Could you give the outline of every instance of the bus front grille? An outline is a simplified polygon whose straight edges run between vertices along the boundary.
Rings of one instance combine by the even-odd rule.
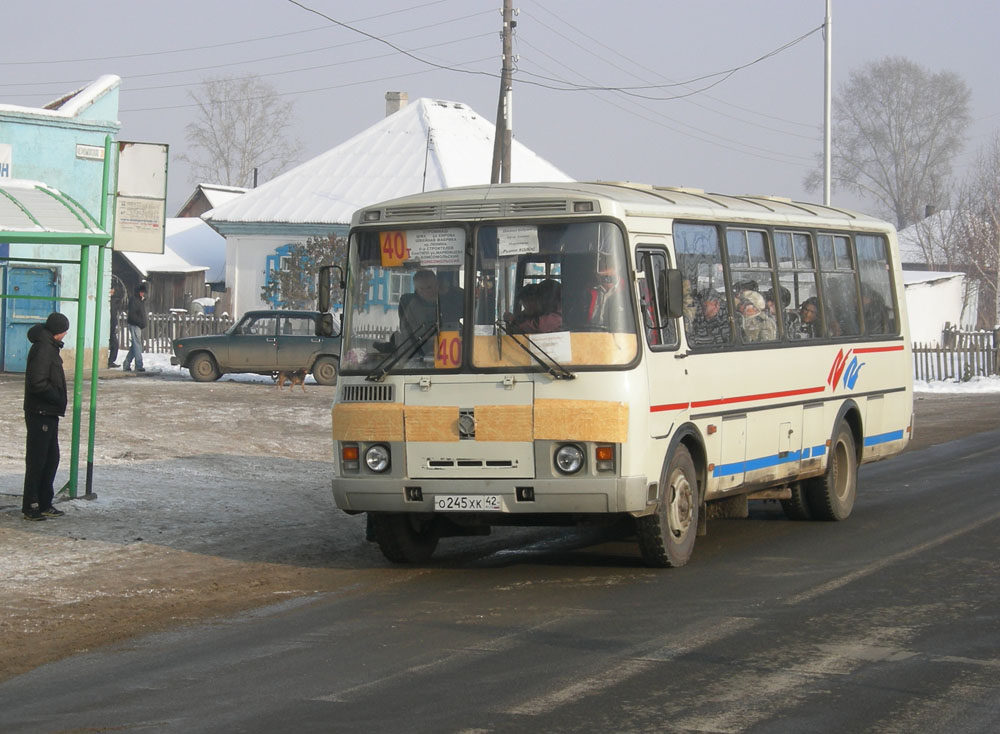
[[[348,384],[342,386],[341,398],[341,402],[385,402],[389,403],[394,402],[394,385],[390,384]]]

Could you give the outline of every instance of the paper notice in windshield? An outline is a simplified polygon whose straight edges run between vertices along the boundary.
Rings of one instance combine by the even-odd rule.
[[[530,334],[530,339],[533,344],[529,348],[544,359],[545,355],[561,364],[567,364],[572,362],[572,345],[570,332],[564,330],[563,332],[543,333]],[[540,354],[538,350],[543,350],[545,354]]]
[[[537,253],[539,249],[537,226],[501,226],[497,228],[498,246],[498,256],[506,256]]]
[[[432,229],[408,230],[406,234],[407,243],[411,257],[416,260],[424,267],[461,266],[463,262],[464,248],[464,230],[460,228],[440,228]]]

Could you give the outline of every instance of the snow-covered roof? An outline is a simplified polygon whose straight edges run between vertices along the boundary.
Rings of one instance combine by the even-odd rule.
[[[353,211],[379,201],[419,192],[490,182],[492,168],[494,125],[464,104],[421,97],[345,142],[202,216],[209,222],[248,222],[349,224]],[[515,140],[511,150],[511,179],[515,182],[550,181],[573,181],[568,175]]]
[[[144,276],[155,272],[166,273],[188,273],[206,271],[206,282],[217,282],[224,279],[225,263],[225,240],[204,222],[197,218],[167,218],[165,226],[164,254],[137,253],[127,252],[120,253]]]
[[[0,104],[0,112],[28,113],[36,116],[40,114],[47,116],[61,118],[74,118],[98,99],[112,89],[120,85],[120,77],[113,75],[103,75],[89,84],[52,101],[40,108],[4,104]]]
[[[210,208],[214,208],[219,206],[246,193],[249,189],[241,187],[218,184],[198,183],[194,191],[181,207],[179,211],[183,212],[195,199],[201,196],[208,202]]]
[[[902,270],[904,286],[926,283],[931,283],[948,280],[955,278],[964,278],[966,274],[959,272]]]
[[[952,224],[954,214],[952,210],[942,210],[898,232],[898,240],[901,263],[919,263],[926,264],[928,260],[928,250],[929,248],[935,262],[940,254],[944,260],[943,253],[939,253],[943,234],[947,233]]]

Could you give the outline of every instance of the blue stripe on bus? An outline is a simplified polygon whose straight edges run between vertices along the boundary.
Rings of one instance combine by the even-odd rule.
[[[743,473],[771,467],[802,460],[824,456],[827,450],[826,445],[818,445],[810,448],[806,448],[801,451],[789,452],[785,456],[773,455],[754,459],[715,466],[713,470],[713,477],[719,477]],[[902,439],[904,435],[904,430],[899,430],[864,438],[864,446],[871,446]]]
[[[864,446],[872,446],[884,443],[903,439],[904,434],[903,430],[890,432],[867,437],[864,440]]]

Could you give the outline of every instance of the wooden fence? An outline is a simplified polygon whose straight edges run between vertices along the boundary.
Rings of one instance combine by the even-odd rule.
[[[920,380],[951,380],[966,381],[977,376],[988,376],[998,374],[998,330],[990,331],[965,332],[954,329],[946,329],[943,333],[942,344],[915,343],[913,347],[914,371],[914,378]]]
[[[172,354],[172,340],[192,336],[211,334],[220,334],[233,325],[234,319],[228,315],[214,315],[171,312],[169,313],[152,313],[147,315],[147,326],[143,332],[143,352]],[[130,342],[128,336],[126,316],[123,312],[119,318],[119,343],[121,352],[127,351]]]

